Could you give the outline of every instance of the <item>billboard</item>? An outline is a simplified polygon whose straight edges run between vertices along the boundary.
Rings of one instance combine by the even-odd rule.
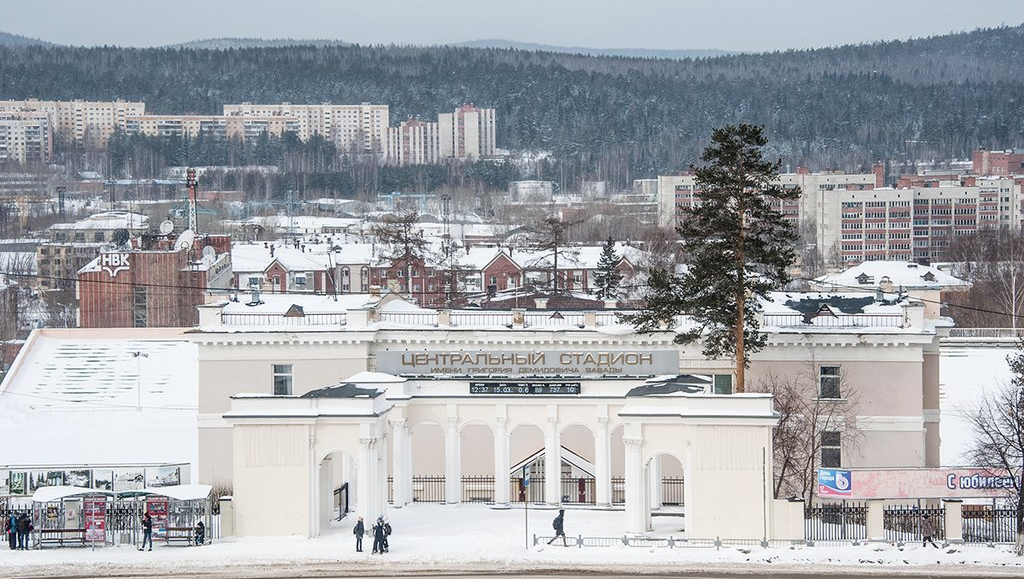
[[[818,496],[825,497],[850,497],[852,490],[852,480],[850,470],[830,469],[818,469]]]
[[[376,371],[397,375],[506,376],[594,375],[654,375],[675,374],[679,372],[679,356],[677,350],[561,350],[505,351],[385,351],[376,353]]]
[[[848,470],[818,469],[818,496],[832,498],[867,499],[922,499],[965,498],[994,498],[1005,497],[1013,489],[1014,481],[1008,472],[995,469],[973,468],[919,468],[915,469],[852,469]]]

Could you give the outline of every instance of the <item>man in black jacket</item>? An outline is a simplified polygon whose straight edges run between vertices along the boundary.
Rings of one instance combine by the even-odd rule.
[[[141,551],[145,549],[148,540],[149,546],[149,551],[152,551],[152,528],[153,522],[150,514],[147,510],[142,520],[143,532],[143,537],[142,544],[139,549]]]
[[[365,531],[363,517],[359,516],[353,531],[356,541],[356,552],[362,552],[362,542]]]
[[[548,545],[552,544],[560,535],[562,537],[564,546],[567,546],[567,539],[564,530],[564,509],[560,509],[558,514],[552,522],[555,534],[549,542]]]
[[[29,537],[32,530],[32,524],[28,514],[22,513],[18,519],[17,524],[17,532],[18,536],[17,540],[19,549],[24,550],[28,550],[30,547],[30,539]]]
[[[383,516],[380,516],[377,520],[372,529],[374,540],[372,554],[384,554],[385,530]]]

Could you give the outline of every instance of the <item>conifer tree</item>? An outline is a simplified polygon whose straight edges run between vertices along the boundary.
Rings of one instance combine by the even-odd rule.
[[[602,299],[616,299],[618,295],[618,291],[622,276],[617,267],[620,259],[616,254],[613,237],[609,236],[602,250],[597,266],[595,277],[596,292],[598,297]]]
[[[780,163],[764,160],[762,149],[767,143],[760,126],[741,124],[716,129],[701,159],[706,164],[695,171],[699,203],[686,210],[678,227],[687,267],[681,274],[661,268],[650,270],[646,309],[624,318],[640,331],[654,331],[680,314],[688,315],[694,324],[676,335],[676,343],[689,343],[703,338],[703,354],[710,358],[730,356],[735,360],[736,392],[744,392],[748,356],[765,346],[766,336],[760,333],[756,315],[760,309],[760,300],[789,281],[788,269],[795,259],[796,230],[775,207],[783,201],[800,197],[799,189],[785,189],[776,182]]]

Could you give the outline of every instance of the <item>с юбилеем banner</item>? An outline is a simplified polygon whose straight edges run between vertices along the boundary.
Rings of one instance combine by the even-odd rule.
[[[1007,471],[979,468],[920,468],[913,469],[819,469],[817,491],[818,497],[852,499],[989,498],[1006,496],[1013,489],[1013,479]]]

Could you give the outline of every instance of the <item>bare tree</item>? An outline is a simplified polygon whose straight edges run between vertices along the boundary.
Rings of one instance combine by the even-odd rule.
[[[419,220],[419,213],[414,210],[397,215],[387,215],[372,227],[372,234],[382,247],[382,255],[391,261],[392,267],[403,267],[408,291],[412,292],[413,267],[417,262],[422,263],[429,257],[429,243],[424,237],[422,231],[416,228]]]
[[[574,259],[579,255],[579,250],[569,245],[569,236],[571,228],[583,222],[578,219],[567,219],[557,216],[548,216],[530,226],[533,240],[533,248],[541,252],[543,256],[526,267],[549,269],[552,291],[557,293],[565,289],[565,281],[559,270],[559,259]],[[551,257],[551,266],[546,260]]]
[[[1016,329],[1020,318],[1024,315],[1024,233],[1010,231],[992,231],[955,239],[947,256],[955,263],[953,273],[973,283],[971,290],[951,295],[948,300],[952,306],[968,306],[957,309],[957,324],[969,327],[1008,327]]]
[[[794,376],[780,376],[769,373],[757,383],[755,391],[771,393],[780,419],[773,431],[774,497],[801,496],[810,504],[816,485],[816,471],[821,465],[825,437],[840,436],[843,457],[852,456],[860,447],[862,434],[857,425],[856,414],[859,398],[859,392],[850,385],[841,373],[836,376],[822,376],[814,351]]]
[[[1024,473],[1024,340],[1018,344],[1016,353],[1006,357],[1013,375],[1010,383],[998,390],[985,396],[974,409],[964,413],[974,435],[975,439],[967,455],[973,464],[1011,475],[1012,487],[1009,491],[1009,499],[1015,504],[1017,539],[1015,549],[1017,556],[1024,556],[1024,495],[1021,478]]]

